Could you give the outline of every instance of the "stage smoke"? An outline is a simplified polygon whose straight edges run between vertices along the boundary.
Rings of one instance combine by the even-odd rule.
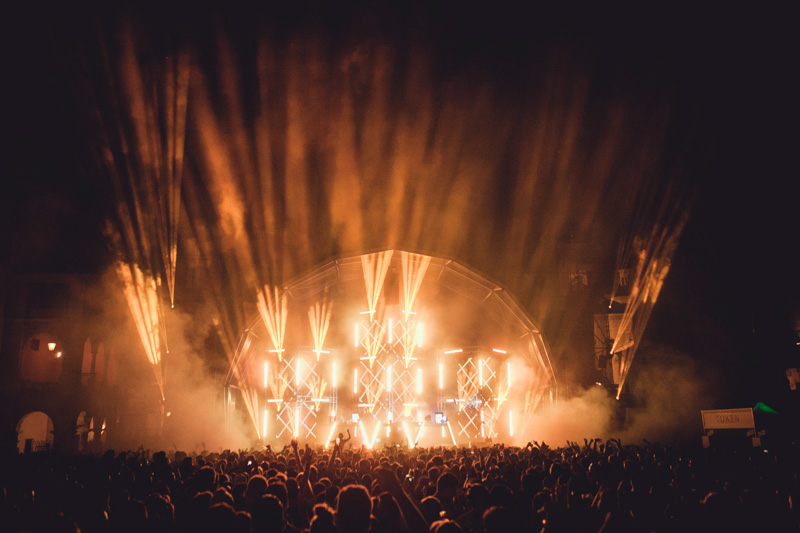
[[[551,447],[564,446],[568,440],[583,443],[583,438],[599,438],[606,439],[614,436],[610,430],[613,412],[613,400],[603,387],[591,388],[572,398],[560,401],[554,406],[544,409],[532,416],[521,438],[526,443],[530,441],[545,442]]]
[[[214,451],[243,448],[250,445],[239,420],[225,422],[219,373],[227,370],[226,366],[213,367],[220,354],[213,353],[206,340],[212,315],[200,304],[191,315],[168,309],[164,317],[169,338],[169,353],[163,353],[165,403],[162,408],[160,393],[122,291],[113,267],[96,281],[81,288],[82,306],[88,311],[80,324],[74,324],[74,329],[92,332],[90,339],[94,349],[103,341],[107,353],[113,349],[116,359],[112,364],[118,369],[107,377],[96,376],[95,391],[102,399],[95,415],[119,422],[110,425],[105,446],[120,449],[135,449],[142,445],[152,450],[172,450],[176,448],[187,452]],[[91,405],[81,407],[91,410]]]
[[[699,440],[702,430],[700,410],[718,408],[725,391],[716,374],[702,363],[677,350],[662,345],[642,349],[637,378],[631,392],[635,405],[641,406],[628,411],[628,428],[621,435],[624,442],[639,442],[643,439],[655,442],[671,442]]]

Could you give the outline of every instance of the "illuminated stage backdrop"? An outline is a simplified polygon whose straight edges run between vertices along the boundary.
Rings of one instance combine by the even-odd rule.
[[[332,261],[282,288],[266,287],[259,295],[259,313],[241,337],[224,387],[229,421],[245,419],[260,442],[280,445],[292,439],[329,444],[337,433],[351,431],[354,445],[381,446],[388,444],[414,445],[463,444],[491,439],[505,443],[524,438],[531,415],[539,406],[554,402],[556,382],[542,334],[507,291],[456,261],[392,250]]]

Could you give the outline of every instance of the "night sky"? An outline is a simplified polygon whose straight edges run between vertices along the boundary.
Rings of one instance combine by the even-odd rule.
[[[200,51],[214,49],[211,28],[222,26],[232,32],[234,46],[244,46],[260,20],[280,40],[324,33],[326,43],[345,45],[366,35],[395,47],[417,46],[435,58],[434,79],[472,75],[496,86],[498,98],[517,103],[531,76],[524,71],[547,50],[562,49],[580,66],[592,85],[592,107],[602,110],[604,90],[635,107],[669,94],[671,116],[662,157],[680,159],[698,194],[665,285],[645,333],[644,343],[667,345],[708,363],[709,371],[720,372],[729,385],[731,402],[785,401],[775,390],[788,388],[782,369],[800,364],[794,330],[800,330],[800,294],[798,276],[797,140],[798,106],[797,60],[798,34],[786,7],[760,8],[757,12],[668,9],[656,12],[521,11],[507,4],[492,13],[447,2],[432,10],[419,5],[395,12],[363,3],[339,12],[311,5],[253,14],[243,11],[189,13],[182,9],[141,11],[154,33],[188,35]],[[85,146],[92,141],[92,116],[99,111],[81,91],[87,66],[80,59],[96,37],[98,25],[106,29],[122,18],[119,12],[24,10],[6,18],[3,32],[5,162],[0,197],[0,251],[3,283],[18,272],[100,272],[112,257],[99,228],[115,207]],[[622,133],[618,151],[634,150],[640,132]],[[496,238],[509,222],[497,210],[489,223]],[[502,204],[515,189],[498,179],[497,204]],[[602,126],[588,117],[585,126],[602,139]],[[478,266],[487,272],[495,267],[489,259]],[[501,279],[513,279],[502,270],[490,273]],[[613,200],[604,215],[613,218]]]

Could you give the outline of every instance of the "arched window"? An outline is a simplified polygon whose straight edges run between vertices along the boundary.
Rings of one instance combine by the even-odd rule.
[[[63,343],[54,335],[47,333],[38,333],[27,340],[22,350],[21,375],[24,380],[40,383],[48,383],[57,382],[61,375],[64,351]]]
[[[87,384],[92,382],[103,383],[114,383],[116,375],[116,366],[115,355],[113,347],[107,350],[102,341],[96,346],[96,352],[89,337],[84,344],[82,364],[82,383]]]

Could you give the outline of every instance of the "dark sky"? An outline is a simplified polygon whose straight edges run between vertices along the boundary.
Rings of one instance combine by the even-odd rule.
[[[252,29],[253,20],[266,20],[276,34],[327,33],[333,43],[352,39],[356,19],[399,47],[414,41],[435,52],[442,74],[474,70],[483,78],[496,78],[499,87],[514,88],[519,67],[540,50],[563,46],[587,62],[587,72],[612,76],[639,93],[670,91],[676,100],[675,135],[686,140],[700,194],[673,261],[673,267],[645,335],[648,342],[667,343],[697,356],[705,354],[738,379],[737,386],[750,387],[755,375],[763,390],[786,384],[775,371],[800,363],[791,330],[800,328],[800,293],[798,289],[797,129],[798,119],[796,60],[798,37],[787,7],[781,5],[750,11],[665,8],[659,12],[619,12],[575,10],[522,10],[502,3],[491,13],[453,2],[441,4],[433,11],[420,5],[397,12],[372,8],[367,2],[339,12],[310,5],[255,15],[246,12],[202,13],[175,8],[166,14],[160,7],[146,12],[146,18],[165,32],[190,32],[200,45],[214,46],[205,36],[215,21],[230,28]],[[91,38],[94,23],[114,20],[119,12],[22,10],[5,20],[3,36],[5,154],[0,201],[0,250],[4,271],[93,271],[109,257],[98,227],[112,205],[90,177],[93,171],[84,151],[91,138],[87,116],[98,111],[87,106],[75,86],[76,57]]]

